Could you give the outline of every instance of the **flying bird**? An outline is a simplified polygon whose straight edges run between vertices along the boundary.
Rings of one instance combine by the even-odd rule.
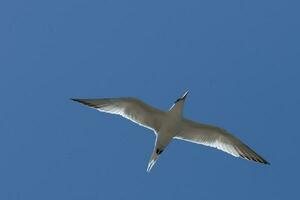
[[[72,99],[72,100],[96,109],[103,112],[120,115],[142,126],[150,129],[154,131],[156,138],[153,152],[147,167],[147,173],[151,170],[158,158],[173,139],[178,139],[207,146],[216,148],[233,156],[242,158],[265,164],[270,164],[247,145],[224,129],[216,126],[198,123],[183,117],[183,110],[185,101],[188,94],[187,90],[181,97],[177,99],[168,111],[162,111],[151,106],[136,98],[131,97],[119,98],[80,99]]]

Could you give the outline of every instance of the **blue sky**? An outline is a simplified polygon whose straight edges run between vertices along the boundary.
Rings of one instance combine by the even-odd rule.
[[[0,199],[14,200],[67,199],[213,199],[294,199],[298,198],[300,161],[299,154],[299,125],[300,25],[299,1],[223,1],[219,0],[189,1],[83,1],[73,0],[33,1],[12,0],[0,2],[0,89],[1,93],[0,132]],[[186,117],[198,121],[222,126],[237,136],[272,163],[270,167],[235,158],[217,150],[181,141],[174,141],[162,155],[150,174],[145,171],[151,154],[155,138],[152,132],[118,117],[98,112],[70,101],[69,98],[115,97],[130,96],[138,97],[158,108],[167,110],[186,89],[190,90],[184,112]]]

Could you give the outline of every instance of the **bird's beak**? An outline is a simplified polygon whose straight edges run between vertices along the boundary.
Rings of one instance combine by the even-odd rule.
[[[183,96],[180,98],[184,100],[188,94],[189,93],[188,89],[183,95]]]

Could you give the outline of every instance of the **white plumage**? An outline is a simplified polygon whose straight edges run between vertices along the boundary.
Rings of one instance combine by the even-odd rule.
[[[184,104],[188,91],[183,96],[177,99],[169,111],[162,111],[151,106],[150,106],[138,99],[129,97],[127,98],[113,98],[91,99],[71,99],[73,100],[94,108],[102,112],[120,115],[140,125],[153,130],[156,135],[156,139],[155,146],[147,169],[148,173],[154,165],[160,155],[173,138],[183,140],[216,148],[237,157],[241,157],[248,160],[252,160],[260,163],[269,164],[269,163],[237,138],[223,129],[215,126],[198,123],[184,118],[182,115]]]

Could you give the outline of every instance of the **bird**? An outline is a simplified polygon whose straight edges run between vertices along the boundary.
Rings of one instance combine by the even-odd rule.
[[[147,172],[150,172],[153,167],[160,156],[173,139],[178,139],[215,148],[234,156],[264,164],[271,164],[267,161],[239,139],[224,129],[216,126],[197,122],[187,119],[183,115],[183,110],[187,95],[190,91],[186,91],[183,95],[176,100],[168,111],[164,111],[153,107],[134,97],[110,98],[80,99],[74,98],[70,99],[102,112],[119,115],[132,121],[146,128],[150,129],[155,133],[156,137],[153,151],[147,167]]]

